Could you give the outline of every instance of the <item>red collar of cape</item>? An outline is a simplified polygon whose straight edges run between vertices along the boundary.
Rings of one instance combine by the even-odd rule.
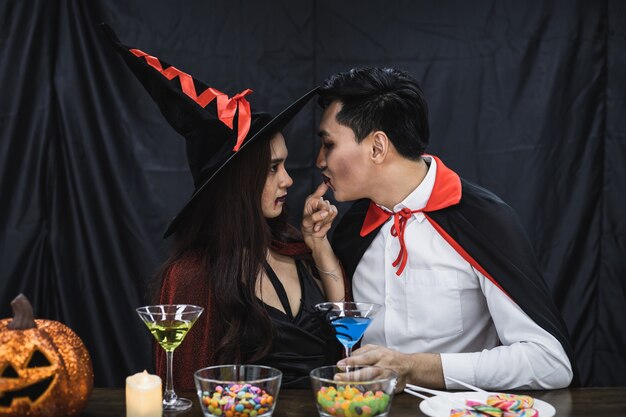
[[[429,199],[426,205],[421,211],[428,212],[439,210],[459,203],[461,199],[461,184],[460,177],[453,171],[444,165],[438,157],[431,155],[425,155],[433,158],[436,163],[436,173],[434,185]],[[360,232],[360,236],[364,237],[382,225],[390,218],[391,214],[383,209],[373,202],[371,202]]]
[[[444,165],[440,159],[433,155],[425,155],[432,157],[436,162],[437,169],[432,192],[430,197],[426,205],[421,211],[425,213],[436,211],[458,204],[460,202],[462,194],[462,189],[460,177],[453,171]],[[426,214],[428,220],[442,237],[452,246],[454,250],[479,271],[488,279],[508,296],[507,292],[503,289],[499,282],[494,279],[465,249],[437,223]],[[371,201],[359,235],[363,238],[373,231],[377,229],[393,215]]]

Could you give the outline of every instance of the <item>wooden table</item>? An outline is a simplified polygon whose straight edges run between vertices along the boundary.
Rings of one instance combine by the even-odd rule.
[[[558,417],[583,417],[626,416],[626,386],[616,388],[594,388],[566,389],[550,391],[534,391],[526,393],[552,404],[556,409]],[[86,410],[80,415],[84,417],[125,417],[125,393],[123,389],[117,389],[95,388]],[[306,390],[282,390],[279,395],[274,417],[317,417],[317,413],[314,403],[312,391]],[[399,394],[394,397],[389,417],[410,417],[425,416],[419,410],[418,405],[421,400],[406,394]],[[178,395],[195,400],[191,410],[173,415],[184,417],[203,417],[195,392],[183,391]]]

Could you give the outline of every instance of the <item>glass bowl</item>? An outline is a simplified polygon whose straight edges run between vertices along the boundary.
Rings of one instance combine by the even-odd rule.
[[[242,416],[251,417],[266,417],[271,416],[274,410],[279,392],[282,377],[282,373],[278,370],[270,367],[254,365],[222,365],[203,368],[193,374],[199,400],[204,416],[209,417],[220,417],[227,416],[238,417]]]
[[[394,370],[372,366],[325,366],[313,370],[310,374],[311,384],[319,415],[323,417],[371,417],[378,416],[383,417],[388,415],[397,381],[398,374]]]

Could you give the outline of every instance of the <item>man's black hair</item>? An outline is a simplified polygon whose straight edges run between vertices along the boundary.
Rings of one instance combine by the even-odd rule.
[[[428,110],[424,95],[418,83],[405,72],[391,68],[358,68],[331,76],[324,83],[320,91],[319,104],[325,109],[334,101],[342,102],[342,108],[336,115],[337,122],[353,130],[359,143],[370,133],[379,130],[385,132],[396,149],[401,155],[409,159],[416,160],[423,154],[428,144],[429,137]]]

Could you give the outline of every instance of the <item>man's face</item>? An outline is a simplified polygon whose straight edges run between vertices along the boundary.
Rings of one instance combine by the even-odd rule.
[[[319,128],[318,135],[321,140],[321,147],[316,160],[317,167],[321,169],[325,182],[333,189],[336,201],[348,201],[355,200],[369,196],[368,189],[369,178],[368,177],[370,161],[368,147],[369,139],[365,138],[361,143],[357,143],[355,134],[349,127],[339,124],[336,119],[336,115],[342,109],[342,103],[334,100],[323,113]]]

